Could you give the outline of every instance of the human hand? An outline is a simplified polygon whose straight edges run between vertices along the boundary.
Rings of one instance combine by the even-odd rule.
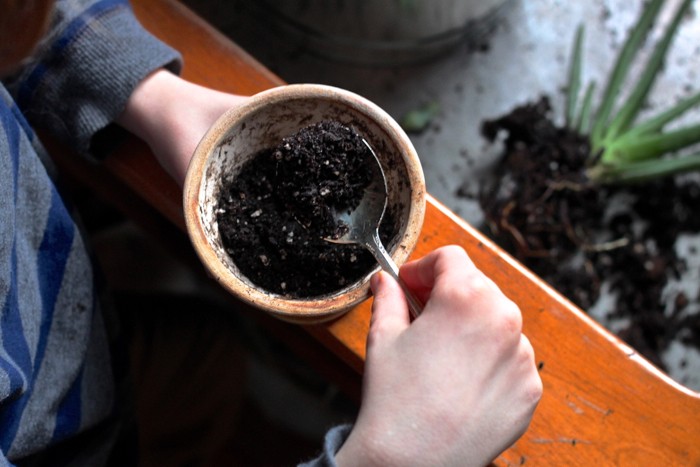
[[[535,366],[533,349],[526,337],[521,334],[522,318],[518,307],[503,295],[496,285],[476,268],[463,249],[454,246],[441,248],[417,261],[406,264],[401,269],[401,277],[426,305],[422,314],[411,324],[403,293],[397,284],[386,272],[373,276],[374,305],[368,338],[362,405],[353,430],[335,457],[338,465],[387,466],[475,466],[487,464],[519,438],[526,430],[542,392],[542,384]]]
[[[119,124],[145,141],[149,146],[162,166],[179,184],[183,185],[188,165],[196,147],[210,126],[226,111],[243,103],[248,97],[213,90],[187,81],[165,70],[158,70],[143,80],[136,88],[129,99],[125,110],[117,120]]]

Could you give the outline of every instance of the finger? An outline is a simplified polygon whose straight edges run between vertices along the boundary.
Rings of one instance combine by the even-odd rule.
[[[387,272],[381,271],[372,276],[370,283],[374,298],[368,338],[368,348],[372,345],[391,340],[406,329],[410,323],[408,308],[403,292],[397,282]]]
[[[418,260],[407,263],[401,267],[401,276],[407,286],[422,298],[421,295],[432,290],[438,280],[446,280],[442,276],[450,276],[450,280],[460,281],[460,275],[465,277],[475,269],[474,264],[466,253],[462,247],[452,245],[439,248],[422,258]]]

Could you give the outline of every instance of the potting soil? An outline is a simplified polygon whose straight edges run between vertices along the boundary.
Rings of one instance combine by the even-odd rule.
[[[282,140],[279,145],[263,150],[252,158],[230,184],[222,188],[217,208],[217,220],[224,247],[242,273],[255,284],[271,292],[292,297],[313,297],[335,292],[369,273],[377,265],[372,256],[362,247],[328,243],[323,237],[340,236],[347,227],[336,222],[332,210],[352,209],[359,203],[370,180],[371,172],[365,161],[371,156],[362,138],[354,129],[334,121],[324,121],[306,127]],[[386,239],[388,235],[383,227],[382,236]]]

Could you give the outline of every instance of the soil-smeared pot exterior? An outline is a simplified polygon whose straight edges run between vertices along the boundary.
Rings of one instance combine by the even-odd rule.
[[[324,85],[298,84],[274,88],[255,95],[244,104],[225,113],[210,129],[197,147],[189,168],[185,184],[183,202],[188,233],[198,255],[212,276],[233,295],[286,321],[302,323],[320,322],[337,317],[369,296],[369,274],[336,292],[307,299],[295,299],[272,293],[254,285],[240,272],[223,247],[216,222],[216,204],[223,183],[237,175],[247,160],[266,148],[272,147],[285,137],[310,124],[326,120],[336,121],[355,128],[376,151],[386,174],[388,189],[388,209],[393,213],[398,233],[386,247],[397,264],[403,264],[415,247],[422,227],[425,211],[425,183],[419,159],[409,139],[397,123],[377,105],[349,91]]]

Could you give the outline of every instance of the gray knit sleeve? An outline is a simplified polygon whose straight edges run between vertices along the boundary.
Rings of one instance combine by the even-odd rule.
[[[353,425],[347,424],[343,425],[338,425],[327,432],[325,436],[323,451],[319,456],[312,460],[302,463],[297,467],[337,467],[335,460],[335,455],[340,449],[350,433]]]
[[[181,67],[181,58],[179,54],[146,31],[136,19],[126,1],[112,0],[65,0],[56,2],[56,9],[50,31],[33,58],[11,84],[11,89],[20,107],[33,126],[47,130],[82,154],[100,156],[96,135],[106,129],[114,130],[111,124],[122,112],[130,95],[137,84],[153,71],[162,67],[178,73]]]

